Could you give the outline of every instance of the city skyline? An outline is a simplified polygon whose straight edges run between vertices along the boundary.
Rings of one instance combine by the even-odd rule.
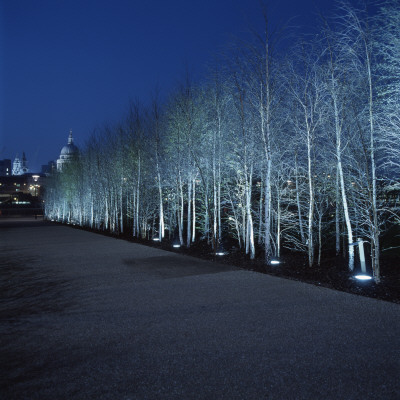
[[[96,127],[118,121],[126,112],[130,100],[147,103],[158,86],[162,100],[167,97],[188,70],[194,82],[201,80],[207,72],[207,67],[235,37],[245,40],[251,36],[250,30],[262,31],[262,14],[259,1],[233,0],[184,2],[180,1],[165,2],[153,1],[143,3],[123,1],[54,2],[47,0],[33,2],[22,0],[17,2],[3,2],[0,6],[1,29],[0,44],[5,62],[0,71],[0,159],[13,159],[25,152],[30,170],[39,170],[41,165],[57,158],[72,129],[78,147],[83,147]],[[293,18],[293,32],[305,32],[316,26],[318,10],[312,0],[300,3],[290,0],[285,0],[278,3],[269,2],[270,21],[274,25],[282,24]],[[324,0],[317,5],[321,12],[329,14],[335,6],[330,2]]]
[[[68,139],[61,148],[59,153],[57,157],[44,162],[37,166],[35,165],[32,169],[30,166],[29,160],[26,156],[26,152],[22,151],[18,153],[13,157],[7,157],[0,159],[1,163],[2,162],[10,161],[10,170],[5,173],[0,175],[5,176],[16,176],[26,174],[43,173],[47,173],[49,169],[53,167],[57,170],[57,165],[63,157],[62,156],[64,148],[70,145],[72,130],[70,130],[69,134]],[[22,164],[24,168],[19,167]],[[15,169],[17,164],[17,170]]]

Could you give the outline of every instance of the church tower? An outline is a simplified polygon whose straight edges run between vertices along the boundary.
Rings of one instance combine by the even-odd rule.
[[[23,152],[22,162],[21,165],[22,173],[24,174],[29,172],[29,170],[27,166],[27,160],[25,154],[25,152]]]
[[[21,161],[18,156],[17,154],[13,162],[12,175],[22,175]]]
[[[27,160],[25,154],[25,152],[23,152],[23,154],[22,161],[18,156],[18,154],[15,158],[13,162],[12,175],[22,175],[29,172],[29,170],[27,166]]]

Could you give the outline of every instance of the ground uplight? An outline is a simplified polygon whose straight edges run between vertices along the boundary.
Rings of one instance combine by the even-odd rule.
[[[224,246],[220,243],[219,243],[215,253],[218,256],[223,256],[227,254],[227,252]]]
[[[354,276],[356,279],[365,281],[373,279],[372,278],[372,277],[368,275],[364,274],[359,274]]]

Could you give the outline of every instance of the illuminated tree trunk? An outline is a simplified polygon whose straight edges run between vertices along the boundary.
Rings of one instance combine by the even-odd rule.
[[[337,103],[334,97],[334,103],[336,138],[336,147],[337,169],[339,177],[341,191],[344,216],[347,230],[348,241],[349,247],[348,245],[349,268],[351,272],[354,268],[354,246],[352,245],[353,241],[353,234],[349,211],[343,173],[341,155],[342,155],[341,142],[341,131],[339,123],[339,117],[337,107]]]
[[[139,237],[140,233],[140,219],[139,215],[140,207],[140,194],[141,174],[141,155],[139,150],[138,155],[138,164],[137,177],[136,198],[136,203],[135,216],[136,222],[137,234]]]
[[[196,190],[195,192],[196,184],[196,178],[194,178],[193,181],[192,186],[193,190],[192,203],[192,242],[195,242],[196,236]]]
[[[90,217],[90,227],[93,228],[94,224],[94,206],[93,202],[94,204],[93,195],[91,191],[90,195],[91,199],[90,204],[90,208],[91,212]]]
[[[219,238],[217,237],[218,231],[218,209],[219,205],[217,203],[217,189],[216,162],[216,135],[214,131],[213,136],[213,156],[212,163],[213,185],[213,229],[212,233],[213,237],[213,243],[218,243]]]
[[[182,245],[184,244],[183,235],[183,220],[184,206],[183,185],[181,176],[181,172],[179,170],[178,181],[178,191],[179,201],[178,212],[178,228],[180,244]]]
[[[262,224],[263,218],[263,203],[264,189],[263,178],[261,175],[260,186],[260,191],[259,206],[259,210],[258,215],[259,213],[258,219],[259,223],[258,230],[258,243],[261,244],[262,242],[262,230],[263,222]]]
[[[277,257],[280,257],[281,245],[281,199],[280,190],[281,189],[277,188],[277,220],[276,245],[276,253]]]
[[[152,116],[154,120],[155,140],[155,153],[156,163],[157,183],[159,199],[159,210],[158,233],[158,237],[159,241],[162,241],[165,235],[164,209],[163,200],[163,196],[161,176],[160,169],[160,133],[159,129],[160,119],[160,113],[158,99],[157,100],[157,93],[152,104]]]
[[[308,125],[308,119],[306,114],[307,134],[307,148],[308,170],[308,175],[309,197],[309,202],[308,225],[308,259],[310,268],[314,262],[314,239],[313,235],[314,227],[313,225],[314,221],[314,205],[315,207],[314,192],[313,174],[312,167],[312,157],[311,153],[312,141],[310,128]]]
[[[163,198],[161,183],[161,177],[159,171],[158,162],[157,165],[157,171],[158,169],[157,176],[158,185],[159,203],[159,225],[158,234],[159,242],[160,240],[161,242],[165,235],[164,215]]]
[[[318,219],[318,244],[319,242],[318,251],[318,266],[322,265],[321,264],[322,248],[322,213],[320,213]]]
[[[253,172],[253,166],[251,163],[248,179],[246,176],[246,215],[247,219],[246,224],[247,225],[246,232],[246,254],[250,254],[250,259],[254,259],[255,257],[254,231],[253,225],[253,221],[251,209],[251,198],[252,194],[251,187]]]
[[[123,233],[124,231],[124,224],[123,201],[123,181],[121,182],[120,191],[120,205],[119,203],[120,209],[120,232]]]
[[[340,151],[339,150],[339,154],[337,153],[338,159],[338,163],[337,168],[338,168],[340,184],[342,196],[343,212],[344,212],[345,222],[347,230],[348,242],[349,270],[352,271],[354,270],[354,246],[352,245],[353,241],[353,233],[351,223],[348,206],[347,198],[345,188]],[[340,150],[340,141],[338,146],[337,144],[337,152],[339,148]]]
[[[378,222],[377,199],[377,191],[376,184],[377,180],[376,175],[375,152],[375,136],[374,121],[373,106],[374,102],[371,66],[371,59],[367,43],[365,39],[365,35],[362,35],[364,44],[365,55],[367,67],[367,72],[369,91],[369,102],[368,106],[369,112],[370,143],[370,155],[372,187],[372,222],[371,226],[372,230],[372,256],[372,266],[374,274],[374,279],[378,284],[380,281],[380,246],[379,241],[380,231]]]
[[[335,239],[336,237],[335,245],[336,255],[339,255],[341,250],[340,241],[340,193],[339,176],[339,172],[337,168],[336,169],[336,191],[335,212]]]
[[[300,191],[298,178],[299,174],[297,162],[297,153],[296,151],[295,160],[295,174],[296,194],[296,199],[298,215],[299,225],[300,235],[302,244],[306,243],[305,242],[305,237],[303,223],[303,219],[301,210],[300,197]]]
[[[187,214],[187,239],[186,244],[187,242],[187,247],[190,247],[191,241],[191,232],[192,234],[191,227],[191,209],[192,201],[191,197],[192,193],[192,180],[191,176],[189,176],[188,181],[188,192],[187,205],[188,209]]]

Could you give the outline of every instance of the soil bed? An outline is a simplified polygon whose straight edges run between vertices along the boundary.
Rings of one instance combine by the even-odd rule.
[[[171,242],[167,239],[161,243],[156,241],[134,238],[126,234],[118,234],[76,226],[72,227],[85,230],[130,241],[136,243],[190,256],[236,266],[240,268],[308,283],[358,295],[369,297],[400,304],[400,269],[397,254],[386,255],[381,258],[381,281],[378,285],[374,280],[362,281],[354,278],[355,273],[348,270],[346,260],[342,257],[326,253],[320,266],[309,267],[306,256],[302,253],[286,252],[281,256],[279,265],[265,265],[263,257],[258,257],[254,260],[250,260],[243,252],[234,246],[223,256],[215,255],[206,241],[197,241],[188,248],[184,246],[177,249],[173,248]]]

